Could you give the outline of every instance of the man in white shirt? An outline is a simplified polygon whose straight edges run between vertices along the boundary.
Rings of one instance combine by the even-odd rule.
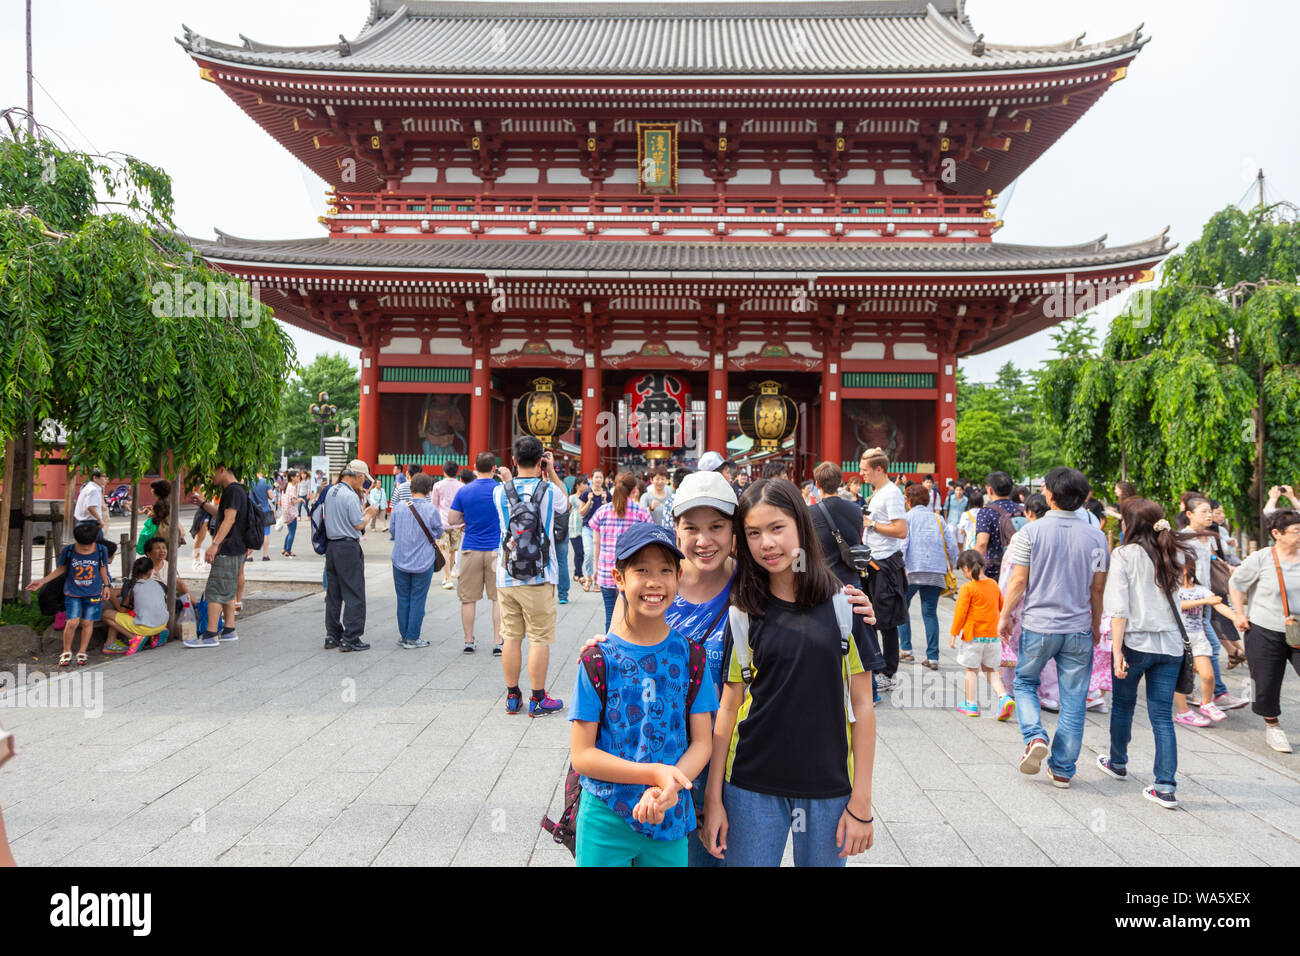
[[[872,566],[868,574],[867,590],[876,614],[875,629],[879,635],[886,668],[875,677],[877,691],[886,691],[895,687],[899,656],[898,626],[907,621],[906,574],[902,552],[907,534],[906,503],[902,492],[889,479],[889,458],[879,450],[870,449],[860,458],[860,475],[873,491],[865,507],[864,543],[871,549]]]
[[[75,523],[94,522],[99,526],[101,535],[107,528],[106,520],[103,514],[104,505],[103,490],[109,480],[100,469],[96,468],[92,473],[91,479],[84,484],[77,497],[74,510],[74,519]]]

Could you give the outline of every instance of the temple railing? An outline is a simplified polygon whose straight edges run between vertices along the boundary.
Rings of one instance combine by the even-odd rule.
[[[893,240],[907,238],[989,239],[1001,223],[993,219],[992,197],[859,194],[804,196],[748,191],[725,196],[643,195],[607,192],[582,196],[566,193],[508,191],[460,196],[437,193],[340,193],[329,195],[328,215],[321,219],[335,235],[354,234],[409,233],[527,238],[531,237],[690,238],[735,236],[750,239],[844,238]]]

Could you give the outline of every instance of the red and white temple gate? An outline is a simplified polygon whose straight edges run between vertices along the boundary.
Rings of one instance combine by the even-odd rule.
[[[1125,74],[1144,41],[1138,31],[1100,43],[1012,47],[987,43],[971,27],[960,0],[651,5],[638,3],[514,4],[372,0],[369,20],[357,38],[315,48],[220,43],[187,31],[183,43],[201,72],[332,187],[324,236],[309,239],[194,241],[209,263],[255,282],[283,320],[362,350],[358,455],[387,472],[395,462],[469,462],[483,449],[505,457],[516,429],[512,404],[544,373],[577,401],[581,468],[611,467],[620,449],[589,426],[592,410],[616,411],[629,377],[651,370],[679,374],[704,410],[703,449],[726,449],[729,411],[759,380],[778,380],[801,412],[790,455],[800,476],[823,458],[854,463],[862,448],[880,444],[904,473],[954,477],[956,360],[1016,340],[1106,299],[1143,280],[1171,247],[1163,233],[1129,245],[1024,246],[993,243],[995,197]]]

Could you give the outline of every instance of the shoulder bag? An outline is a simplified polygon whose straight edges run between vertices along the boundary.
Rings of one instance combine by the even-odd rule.
[[[1284,613],[1285,635],[1286,644],[1294,648],[1300,648],[1300,621],[1296,621],[1290,614],[1286,588],[1279,559],[1275,547],[1271,547],[1272,557],[1278,579]]]
[[[947,552],[945,527],[943,520],[938,513],[934,513],[940,527],[940,545],[944,555],[946,568],[944,579],[944,590],[940,596],[947,596],[958,593],[958,583]]]
[[[1176,685],[1176,692],[1185,695],[1189,694],[1193,691],[1194,673],[1194,661],[1190,644],[1181,613],[1171,594],[1164,592],[1178,628],[1182,636],[1184,645],[1182,661]]]
[[[414,501],[408,501],[407,505],[435,552],[433,572],[441,571],[445,564],[445,558],[432,535],[423,521],[414,505]]]

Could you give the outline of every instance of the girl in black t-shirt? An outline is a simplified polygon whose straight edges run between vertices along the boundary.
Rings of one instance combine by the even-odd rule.
[[[870,670],[878,662],[859,658],[858,647],[871,648],[864,626],[855,621],[850,639],[841,638],[839,583],[825,566],[811,520],[797,487],[786,479],[757,481],[743,497],[734,517],[737,539],[737,568],[723,662],[724,691],[717,719],[706,796],[705,847],[730,865],[778,866],[789,834],[793,829],[795,865],[834,866],[872,846],[871,784],[875,731]],[[732,627],[748,624],[747,640],[740,640]]]

